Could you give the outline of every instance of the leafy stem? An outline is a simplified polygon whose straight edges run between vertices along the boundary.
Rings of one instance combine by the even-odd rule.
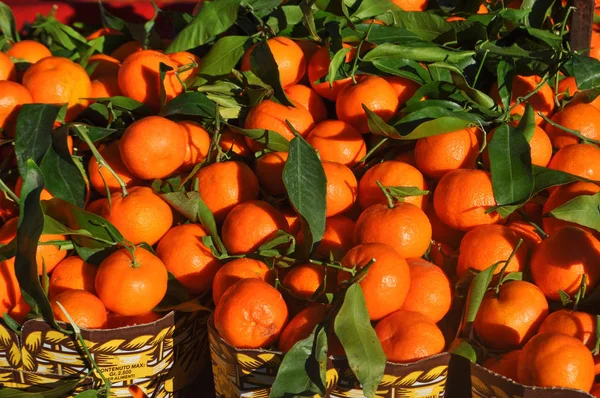
[[[87,358],[98,375],[102,380],[105,386],[100,390],[105,392],[107,397],[110,395],[110,389],[112,384],[110,380],[106,377],[96,362],[90,352],[78,326],[75,323],[71,317],[61,303],[57,301],[56,303],[64,313],[72,327],[76,337],[80,344]]]
[[[511,253],[507,260],[504,261],[504,265],[501,270],[499,274],[499,277],[498,282],[495,288],[495,292],[496,296],[498,296],[500,287],[502,285],[506,271],[510,263],[523,243],[524,242],[522,238],[520,238],[517,244]]]
[[[543,113],[538,112],[538,113],[547,123],[568,133],[574,135],[580,139],[584,142],[589,144],[600,145],[600,140],[595,140],[584,136],[577,130],[570,129],[563,126],[553,121],[545,115],[541,114]]]
[[[393,198],[391,194],[385,186],[384,187],[378,179],[376,182],[379,188],[381,189],[385,196],[388,203],[388,207],[391,209],[395,207]]]
[[[374,24],[374,21],[372,21],[364,37],[359,43],[357,47],[356,56],[354,59],[352,67],[351,76],[354,84],[358,83],[357,82],[355,76],[356,71],[358,67],[358,63],[360,59],[361,50],[363,45],[368,39],[370,33]]]
[[[0,177],[0,191],[4,192],[7,195],[18,205],[20,203],[20,199],[17,196],[4,182]]]
[[[86,142],[98,164],[100,170],[103,168],[105,168],[111,173],[118,183],[121,188],[123,197],[125,197],[128,195],[127,188],[125,183],[120,177],[108,164],[101,155],[88,135],[84,125],[74,125],[77,135]]]

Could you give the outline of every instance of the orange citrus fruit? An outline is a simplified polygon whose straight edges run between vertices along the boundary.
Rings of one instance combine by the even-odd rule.
[[[594,361],[591,353],[587,347],[576,338],[562,334],[548,332],[539,334],[530,339],[522,350],[518,365],[518,382],[526,385],[542,387],[562,387],[590,391],[594,382]]]
[[[283,329],[288,319],[288,309],[281,293],[264,281],[259,279],[251,278],[238,281],[223,294],[214,312],[214,326],[221,337],[229,344],[237,348],[267,348],[276,341]]]
[[[335,102],[341,90],[352,83],[352,77],[344,77],[334,81],[331,86],[328,81],[318,82],[328,74],[329,66],[331,61],[328,46],[323,46],[316,51],[308,63],[307,69],[307,73],[311,87],[322,97]],[[353,47],[348,44],[344,43],[343,47],[353,49],[345,55],[345,62],[348,64],[356,57],[356,50],[351,48]]]
[[[161,87],[159,65],[162,63],[174,69],[166,72],[163,84],[165,92],[165,99],[167,102],[173,99],[183,91],[183,87],[180,82],[175,73],[179,65],[167,55],[153,50],[141,50],[133,53],[124,59],[118,73],[118,80],[121,91],[124,95],[145,104],[154,110],[158,110],[161,105]],[[112,57],[119,59],[113,52]]]
[[[486,214],[487,210],[497,204],[493,193],[491,177],[489,173],[481,170],[457,169],[448,173],[441,178],[434,192],[434,209],[440,220],[451,228],[463,231],[467,231],[481,225],[499,223],[500,215],[496,212],[490,212]]]
[[[255,167],[255,172],[261,187],[264,191],[266,193],[270,195],[278,195],[286,193],[282,175],[288,156],[288,152],[268,152],[256,160]]]
[[[16,68],[9,56],[1,52],[0,53],[0,81],[10,80],[13,81],[17,79],[17,75]]]
[[[348,85],[341,90],[336,100],[336,112],[338,119],[346,122],[350,124],[362,133],[369,133],[369,128],[367,115],[363,107],[364,105],[371,111],[387,122],[395,113],[398,107],[398,98],[396,92],[386,80],[378,76],[366,75],[360,75],[356,77],[357,83]]]
[[[101,216],[114,225],[125,238],[134,244],[139,244],[145,242],[152,246],[160,240],[167,232],[171,228],[173,221],[173,216],[172,211],[168,204],[148,187],[134,187],[128,190],[128,195],[124,196],[119,192],[112,195],[110,206],[107,200],[101,211]]]
[[[404,363],[413,362],[417,360],[435,355],[443,351],[445,347],[445,339],[443,333],[439,328],[429,317],[418,312],[399,310],[384,318],[376,325],[375,331],[382,345],[385,354],[388,361],[396,363]]]
[[[275,278],[275,274],[264,262],[249,258],[237,258],[223,265],[216,273],[212,282],[212,294],[215,305],[218,305],[221,298],[225,292],[239,280],[251,278],[258,278],[270,284],[274,282]]]
[[[360,180],[358,188],[358,201],[361,207],[365,209],[375,204],[387,204],[387,200],[385,195],[379,187],[377,183],[378,182],[385,186],[394,187],[415,187],[420,190],[428,190],[427,184],[421,172],[416,168],[406,163],[397,161],[384,161],[371,168],[364,174]],[[428,195],[422,195],[420,196],[411,196],[403,198],[403,202],[415,204],[423,210],[427,208]]]
[[[368,265],[374,260],[365,276],[360,282],[365,298],[367,308],[371,320],[379,320],[401,308],[408,294],[410,283],[410,272],[408,264],[390,245],[379,243],[366,243],[355,246],[344,256],[341,262],[344,267],[360,269]],[[338,270],[337,277],[338,284],[350,279],[350,273]]]
[[[326,216],[329,217],[342,213],[350,209],[356,200],[357,194],[357,183],[356,178],[349,168],[339,163],[331,162],[323,162],[323,167],[327,181],[326,190]]]
[[[0,127],[2,130],[1,134],[9,138],[15,137],[16,124],[18,115],[23,104],[27,104],[32,103],[33,100],[31,95],[27,89],[18,83],[10,81],[0,81]]]
[[[306,70],[306,61],[302,49],[292,40],[288,38],[279,36],[266,40],[267,44],[277,65],[279,74],[279,78],[282,86],[285,87],[295,84],[302,78]],[[244,55],[241,62],[241,71],[247,71],[251,69],[250,57],[255,48],[253,45]]]
[[[98,150],[103,159],[127,186],[131,187],[141,183],[126,167],[121,158],[119,147],[120,140],[112,142],[105,146],[100,147]],[[118,192],[121,188],[116,178],[105,168],[100,168],[96,158],[92,156],[88,166],[88,173],[90,182],[93,188],[101,195],[107,196],[107,187],[110,193]]]
[[[161,238],[156,249],[156,254],[165,265],[167,269],[182,285],[191,295],[199,295],[209,291],[211,287],[213,279],[217,271],[221,267],[221,262],[215,258],[210,249],[203,244],[202,239],[203,236],[207,236],[207,232],[201,225],[195,224],[184,224],[172,228]]]
[[[457,271],[458,276],[465,274],[470,268],[479,271],[483,271],[495,263],[508,260],[512,252],[515,250],[519,240],[519,236],[511,229],[502,225],[481,225],[467,232],[460,243]],[[522,271],[528,259],[528,254],[527,247],[522,245],[517,251],[506,268],[506,273]],[[500,263],[493,273],[498,274],[506,263]]]
[[[34,64],[44,58],[53,56],[48,48],[42,44],[36,41],[30,40],[22,40],[22,41],[14,43],[9,49],[6,54],[10,57],[17,59],[23,60],[29,63]]]
[[[547,167],[592,180],[600,180],[600,149],[594,145],[588,144],[573,144],[564,147],[554,154]]]
[[[65,117],[65,121],[71,121],[87,107],[91,93],[91,81],[85,69],[67,58],[50,56],[42,59],[30,67],[25,73],[23,77],[23,85],[31,94],[34,103],[60,104],[68,104],[67,113]]]
[[[557,124],[569,129],[578,131],[583,136],[589,139],[597,140],[600,139],[600,111],[590,104],[582,103],[578,103],[569,106],[554,114],[551,120]],[[560,149],[568,145],[577,144],[581,141],[578,137],[548,123],[545,128],[550,138],[553,147]]]
[[[223,221],[229,212],[238,204],[258,198],[259,192],[258,180],[253,172],[246,164],[235,161],[227,161],[220,163],[215,163],[200,169],[193,178],[198,180],[198,190],[202,199],[206,205],[214,215],[217,222]]]
[[[257,129],[274,131],[290,142],[294,137],[294,134],[286,122],[288,121],[300,135],[306,136],[315,124],[312,115],[301,104],[292,101],[294,106],[286,106],[275,102],[271,100],[265,100],[250,110],[245,120],[244,128],[249,129]],[[246,136],[246,143],[254,152],[259,151],[264,146]]]
[[[193,121],[182,121],[177,123],[183,128],[186,145],[185,155],[182,167],[186,170],[190,170],[197,164],[203,162],[208,154],[211,140],[208,133],[200,124]]]
[[[122,161],[131,172],[140,179],[151,179],[167,177],[181,167],[185,159],[186,154],[187,140],[186,134],[183,128],[175,122],[159,116],[149,116],[138,120],[129,126],[122,135],[119,146]]]
[[[225,246],[230,254],[244,254],[252,252],[256,250],[263,244],[273,237],[278,230],[287,232],[288,228],[287,222],[284,216],[270,204],[266,202],[257,200],[252,200],[236,205],[229,213],[225,219],[222,228],[222,238]]]
[[[410,271],[410,287],[406,298],[401,308],[402,310],[418,312],[427,316],[434,322],[438,322],[447,314],[451,307],[453,291],[450,281],[442,269],[436,265],[420,258],[410,258],[407,260]]]
[[[429,220],[424,212],[418,207],[410,203],[397,203],[393,209],[386,205],[378,204],[372,206],[363,211],[356,223],[354,230],[354,243],[384,243],[393,247],[401,257],[406,258],[421,257],[429,248],[432,232]]]
[[[313,118],[315,123],[318,123],[326,119],[328,115],[328,111],[322,99],[314,90],[307,86],[298,84],[285,87],[285,93],[289,99],[300,104],[309,111]]]
[[[285,353],[289,351],[297,342],[306,338],[312,333],[318,323],[320,323],[325,317],[327,309],[322,305],[315,305],[304,309],[291,319],[283,330],[279,339],[278,346],[279,350]]]
[[[98,296],[109,311],[126,316],[133,316],[146,314],[153,310],[163,298],[167,290],[168,274],[166,267],[158,257],[143,248],[135,248],[135,260],[126,248],[110,254],[99,266],[95,281],[95,288]]]
[[[535,334],[548,313],[548,304],[542,291],[534,284],[524,281],[512,281],[501,285],[497,294],[494,290],[487,291],[482,301],[474,323],[474,329],[478,337],[486,347],[501,350],[510,350],[519,348],[523,345]]]
[[[55,267],[50,277],[49,286],[49,295],[51,298],[69,290],[84,290],[93,294],[95,293],[95,279],[98,267],[86,262],[77,256],[73,256],[64,259]]]
[[[366,144],[364,139],[358,131],[348,123],[338,120],[326,120],[317,124],[310,132],[307,137],[307,141],[317,150],[320,156],[321,160],[335,162],[351,167],[358,163],[366,154]]]
[[[474,128],[468,128],[462,130],[418,139],[415,148],[415,159],[418,169],[427,176],[434,179],[439,179],[450,171],[457,169],[474,169],[479,153],[478,129]]]
[[[97,329],[102,328],[106,325],[107,319],[107,312],[105,307],[101,300],[88,291],[82,290],[69,290],[55,296],[51,301],[52,309],[57,320],[64,322],[69,323],[68,314],[76,325],[82,328],[89,329]],[[59,303],[65,308],[63,309],[57,304]]]
[[[600,268],[596,267],[600,259],[600,242],[591,234],[577,227],[565,226],[539,244],[534,251],[530,263],[530,270],[533,280],[549,299],[555,301],[560,299],[559,289],[572,296],[577,292],[581,284],[582,274],[586,274],[586,286],[588,291],[592,291],[600,281]]]

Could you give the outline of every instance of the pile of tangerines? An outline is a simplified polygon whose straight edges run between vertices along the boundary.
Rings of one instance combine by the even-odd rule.
[[[3,191],[0,195],[0,243],[8,245],[15,239],[19,222],[18,201],[24,181],[17,173],[12,141],[18,133],[18,115],[24,103],[66,104],[66,111],[57,125],[79,122],[88,107],[101,99],[123,96],[144,104],[153,114],[136,119],[91,148],[88,142],[68,137],[71,154],[83,160],[88,189],[85,210],[110,222],[122,235],[125,243],[99,260],[81,258],[68,244],[69,235],[43,234],[37,249],[37,270],[44,283],[56,319],[86,328],[112,328],[150,322],[161,318],[154,310],[166,294],[170,273],[190,297],[213,296],[215,329],[225,341],[236,348],[272,348],[287,352],[336,314],[330,298],[351,283],[360,283],[368,314],[388,362],[408,363],[449,350],[458,330],[445,331],[450,316],[460,320],[474,275],[496,266],[468,336],[459,335],[486,353],[477,359],[490,369],[525,385],[565,387],[600,393],[595,380],[599,372],[597,314],[574,309],[571,301],[564,308],[561,299],[592,294],[600,282],[600,231],[554,217],[550,212],[577,197],[597,195],[600,190],[600,102],[578,97],[576,78],[562,75],[557,89],[539,76],[515,76],[512,82],[511,112],[516,126],[528,103],[536,111],[534,131],[529,141],[532,164],[575,175],[581,180],[543,190],[506,219],[497,212],[486,143],[494,137],[494,127],[472,126],[452,132],[424,137],[400,146],[381,146],[365,107],[385,122],[394,119],[421,85],[405,77],[362,73],[326,81],[332,61],[328,44],[279,36],[265,39],[278,70],[280,82],[292,107],[267,96],[230,124],[249,130],[270,130],[287,140],[304,139],[319,157],[326,180],[324,234],[308,258],[298,254],[306,238],[306,224],[287,198],[288,189],[282,176],[290,155],[243,135],[241,129],[203,124],[202,118],[159,116],[162,105],[191,90],[202,58],[190,52],[163,53],[130,40],[109,54],[95,53],[88,58],[89,71],[75,61],[56,55],[35,39],[13,42],[0,57],[0,114]],[[175,178],[191,183],[214,220],[224,251],[214,249],[215,238],[205,220],[188,219],[162,196],[154,183]],[[30,318],[30,305],[21,294],[12,256],[0,263],[0,312],[19,322]],[[264,245],[283,232],[294,238],[296,252],[265,255]],[[347,65],[374,47],[345,44]],[[344,355],[344,348],[328,323],[329,355]],[[254,46],[247,48],[237,70],[251,71]],[[409,3],[424,11],[427,2],[395,1],[398,6],[412,12]],[[122,34],[105,27],[85,39]],[[498,85],[489,88],[490,97],[501,103]],[[53,193],[44,189],[40,200],[53,200]],[[556,104],[555,91],[567,100],[561,107]]]

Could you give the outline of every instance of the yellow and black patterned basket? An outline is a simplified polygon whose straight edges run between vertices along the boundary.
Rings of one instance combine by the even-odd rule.
[[[282,352],[263,350],[237,349],[231,346],[218,336],[211,319],[208,326],[209,340],[216,394],[220,398],[253,397],[268,398],[270,390],[283,356]],[[426,397],[431,398],[444,397],[445,387],[448,374],[449,354],[445,353],[410,364],[399,364],[387,363],[384,377],[378,389],[377,397],[387,398],[404,397]],[[336,358],[330,357],[326,379],[328,398],[364,397],[358,382],[344,358]]]
[[[209,363],[206,323],[210,314],[207,310],[187,313],[172,312],[152,323],[108,330],[81,330],[88,349],[106,377],[113,383],[112,394],[117,397],[131,397],[128,387],[134,383],[149,396],[160,398],[169,397],[197,379],[202,372],[208,369]],[[84,375],[88,367],[83,358],[80,344],[73,337],[57,331],[43,321],[32,320],[25,323],[19,336],[0,323],[0,381],[5,387],[19,388],[50,384],[64,377]],[[85,383],[81,383],[78,391],[90,388]]]
[[[477,364],[471,364],[471,389],[473,398],[593,398],[593,396],[582,391],[562,388],[542,388],[526,386],[515,382],[512,380],[495,373]]]

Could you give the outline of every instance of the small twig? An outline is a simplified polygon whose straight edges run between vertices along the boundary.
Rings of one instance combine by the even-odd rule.
[[[127,188],[126,184],[120,177],[104,159],[97,149],[94,144],[89,137],[83,126],[76,125],[75,127],[79,136],[84,140],[89,147],[93,155],[97,162],[99,167],[99,171],[104,167],[110,172],[117,181],[121,188],[123,197],[125,197],[128,195]]]
[[[0,179],[0,190],[10,197],[17,205],[20,204],[20,200],[16,194],[5,184],[1,178]]]
[[[473,82],[473,86],[474,88],[477,83],[478,79],[485,63],[487,57],[489,53],[489,50],[486,50],[484,54]]]
[[[512,260],[523,243],[525,241],[521,238],[520,238],[516,246],[509,256],[500,272],[499,277],[498,283],[495,288],[495,291],[496,297],[499,293],[499,289],[502,284],[506,270]]]

